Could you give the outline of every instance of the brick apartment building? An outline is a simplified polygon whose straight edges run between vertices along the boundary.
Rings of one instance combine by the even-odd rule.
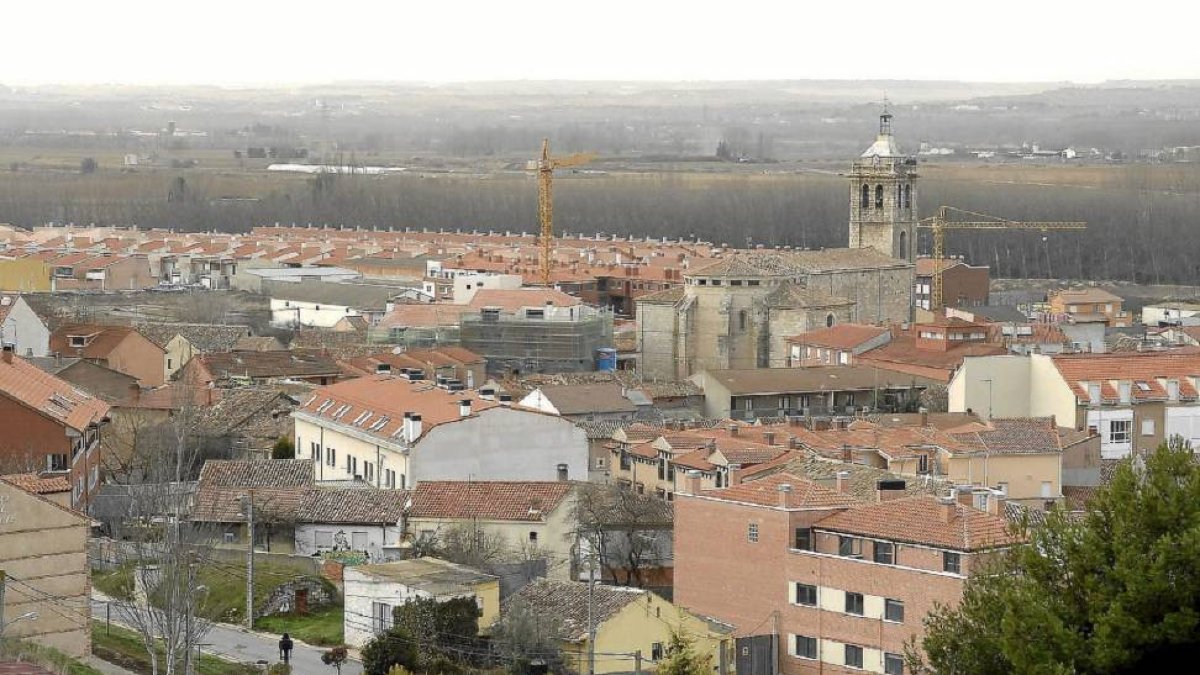
[[[14,355],[11,348],[4,348],[0,361],[0,473],[37,473],[43,476],[65,477],[71,484],[70,507],[85,512],[98,485],[101,457],[100,445],[101,429],[108,421],[109,405],[80,391],[67,382],[47,373]]]
[[[1014,542],[1002,513],[1003,499],[989,494],[986,512],[952,498],[925,495],[905,497],[900,481],[880,483],[876,503],[860,503],[850,495],[841,473],[834,489],[786,472],[719,490],[700,491],[698,479],[675,499],[675,602],[691,611],[734,625],[739,636],[738,652],[770,644],[759,664],[738,670],[745,675],[777,672],[787,674],[869,672],[899,674],[905,671],[903,656],[906,641],[921,634],[923,618],[937,602],[954,604],[961,596],[964,580],[989,554]],[[964,494],[963,502],[978,498]]]
[[[973,266],[961,260],[947,259],[920,258],[915,263],[914,305],[920,309],[931,310],[931,303],[933,278],[940,269],[942,277],[944,305],[956,307],[979,306],[988,304],[990,289],[990,268],[986,266]]]

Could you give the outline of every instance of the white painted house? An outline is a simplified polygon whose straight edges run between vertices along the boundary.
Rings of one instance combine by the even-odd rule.
[[[393,627],[393,610],[414,599],[431,598],[442,601],[460,598],[473,598],[480,610],[479,625],[485,628],[494,623],[499,614],[499,581],[497,577],[480,572],[472,568],[434,558],[427,557],[389,563],[345,567],[343,580],[344,610],[344,638],[347,645],[360,648],[373,638]]]
[[[14,346],[14,353],[20,356],[47,356],[49,351],[49,340],[50,332],[46,325],[20,295],[0,295],[0,344]]]
[[[316,390],[294,414],[296,457],[313,460],[318,483],[353,480],[378,487],[404,489],[425,480],[587,480],[588,448],[586,433],[568,420],[466,391],[462,384],[434,384],[421,373],[378,374],[345,381]]]

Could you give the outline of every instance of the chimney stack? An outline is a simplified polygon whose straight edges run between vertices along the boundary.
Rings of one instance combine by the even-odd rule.
[[[987,512],[992,515],[1005,516],[1005,508],[1007,497],[1001,490],[992,490],[987,503]]]
[[[781,508],[789,508],[791,504],[792,485],[788,484],[781,484],[777,486],[778,496],[778,506]]]
[[[941,497],[938,499],[941,518],[944,523],[950,523],[954,520],[957,509],[957,501],[952,490],[951,495],[946,497]]]
[[[728,431],[731,437],[738,437],[738,428],[736,424],[732,424],[728,426]]]
[[[422,416],[417,413],[405,413],[405,426],[406,432],[404,435],[406,440],[410,443],[414,443],[420,436],[422,432]]]
[[[880,502],[901,498],[905,495],[906,481],[897,479],[884,479],[877,481],[877,501]]]
[[[567,482],[569,474],[569,469],[568,464],[562,463],[556,465],[557,480],[561,482]]]
[[[765,443],[769,446],[775,446],[775,431],[764,431],[763,436]]]
[[[849,490],[850,471],[838,471],[836,475],[836,481],[835,485],[838,492],[847,493]]]
[[[459,407],[460,417],[464,418],[470,416],[471,412],[471,399],[463,399],[459,401]]]
[[[841,454],[843,463],[853,463],[854,458],[852,449],[849,444],[843,444]]]
[[[929,426],[929,413],[927,407],[919,407],[920,421],[920,425],[923,429]]]
[[[689,470],[686,475],[685,484],[686,493],[692,495],[698,495],[700,491],[701,479],[701,473],[696,470]]]
[[[2,350],[2,359],[4,363],[9,364],[13,362],[14,345],[10,344],[4,344]]]

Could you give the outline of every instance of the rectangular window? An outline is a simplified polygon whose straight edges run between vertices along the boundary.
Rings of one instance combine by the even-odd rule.
[[[331,548],[333,545],[333,535],[332,531],[326,531],[318,530],[314,532],[314,546],[321,548]]]
[[[1131,439],[1132,420],[1115,420],[1110,422],[1110,426],[1109,443],[1129,443]]]
[[[58,472],[67,471],[69,466],[67,454],[51,454],[46,456],[47,462],[47,470],[51,472]]]
[[[758,524],[754,523],[749,523],[747,530],[747,538],[749,542],[753,543],[757,543],[759,539],[759,533]]]
[[[864,598],[861,593],[845,592],[845,613],[862,616],[864,612]]]
[[[369,536],[367,532],[352,532],[351,537],[351,546],[353,550],[359,551],[363,551],[368,548],[369,540]]]
[[[1143,419],[1141,425],[1141,434],[1144,436],[1153,436],[1155,433],[1155,419]]]
[[[851,645],[845,645],[844,650],[844,664],[849,667],[861,669],[863,666],[863,651],[862,647]]]
[[[375,635],[382,634],[391,628],[393,615],[391,606],[385,603],[372,602],[372,628]]]
[[[332,467],[336,466],[336,450],[330,447],[326,447],[326,461],[327,465]]]
[[[807,606],[816,606],[818,601],[818,591],[817,586],[799,583],[794,583],[794,603]]]
[[[950,573],[959,574],[961,573],[961,558],[959,553],[946,551],[947,552],[943,552],[943,571]]]
[[[895,545],[891,542],[884,542],[876,541],[874,544],[873,558],[874,562],[882,564],[891,565],[895,564]]]
[[[885,675],[903,675],[904,671],[904,660],[902,655],[891,653],[884,653],[884,671]]]
[[[535,531],[530,531],[528,534],[528,540],[530,544],[536,545],[538,541],[538,533]]]
[[[885,621],[900,622],[904,622],[904,602],[892,599],[885,599],[884,616]]]
[[[862,544],[862,540],[854,537],[839,536],[839,555],[843,557],[861,558],[862,554],[861,550]]]
[[[813,659],[817,659],[817,639],[813,637],[794,635],[794,655],[800,658]]]
[[[664,655],[663,643],[659,642],[653,642],[651,648],[651,661],[658,661],[662,659]]]
[[[813,545],[812,530],[809,528],[795,528],[794,549],[813,551]]]

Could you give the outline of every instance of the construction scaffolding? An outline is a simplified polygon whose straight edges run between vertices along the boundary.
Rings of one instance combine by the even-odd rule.
[[[477,313],[463,314],[460,323],[460,345],[485,357],[489,374],[504,375],[540,373],[583,372],[595,370],[597,349],[613,345],[613,316],[610,310],[576,306],[568,313],[559,308],[556,312],[546,312],[545,316],[537,316],[525,310],[513,313],[484,309]]]

